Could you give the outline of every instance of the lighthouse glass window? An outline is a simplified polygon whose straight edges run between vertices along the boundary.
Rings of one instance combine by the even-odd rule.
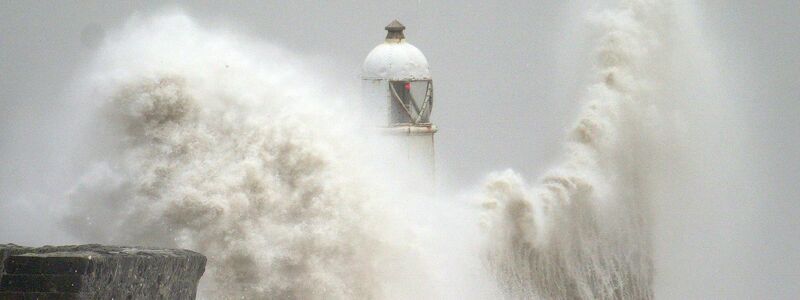
[[[392,124],[419,124],[430,123],[429,118],[432,106],[432,82],[429,80],[419,80],[415,81],[390,81],[391,102],[390,116]]]

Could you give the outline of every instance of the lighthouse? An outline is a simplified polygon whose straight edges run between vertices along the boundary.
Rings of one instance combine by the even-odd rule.
[[[420,184],[422,189],[433,188],[435,180],[434,135],[437,131],[437,127],[433,125],[430,118],[433,104],[433,84],[427,59],[419,49],[407,42],[404,32],[406,26],[395,20],[385,27],[387,34],[384,42],[375,47],[367,56],[363,64],[361,73],[362,85],[362,99],[369,106],[377,107],[376,112],[385,113],[385,117],[377,118],[380,123],[376,124],[384,134],[389,136],[399,148],[398,157],[392,157],[414,178],[413,182]]]

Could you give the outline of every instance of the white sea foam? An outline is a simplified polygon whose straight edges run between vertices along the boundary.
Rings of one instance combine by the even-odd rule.
[[[203,29],[182,14],[133,19],[104,46],[92,67],[82,105],[96,107],[95,129],[88,134],[88,145],[96,149],[93,165],[70,194],[71,208],[69,221],[74,231],[85,241],[182,247],[200,251],[210,258],[201,293],[202,297],[264,299],[287,298],[310,299],[354,299],[399,297],[425,291],[424,267],[415,267],[415,249],[402,218],[388,209],[389,194],[370,168],[368,143],[353,133],[364,132],[343,102],[352,101],[310,74],[295,57],[275,47],[226,32]],[[416,282],[422,289],[408,292],[391,286],[395,282]]]
[[[654,294],[653,205],[664,207],[670,185],[681,184],[665,177],[671,172],[683,172],[675,142],[681,126],[667,81],[681,74],[672,71],[672,8],[668,1],[628,0],[619,8],[591,16],[599,34],[593,83],[585,90],[585,106],[570,134],[561,162],[532,184],[511,170],[489,175],[481,195],[482,212],[446,195],[437,199],[400,192],[392,186],[402,186],[375,153],[389,151],[382,139],[363,126],[352,95],[346,95],[312,74],[300,59],[281,49],[228,32],[204,29],[182,14],[135,19],[109,37],[92,66],[81,100],[96,113],[87,141],[94,162],[70,194],[70,226],[84,241],[182,247],[197,250],[209,256],[208,270],[201,288],[202,298],[396,299],[493,298],[500,297],[559,299],[649,299]],[[481,221],[485,230],[481,235],[472,228]]]
[[[659,117],[663,99],[660,74],[667,65],[668,35],[665,25],[670,19],[670,7],[661,1],[624,1],[621,8],[607,11],[592,17],[600,32],[595,65],[597,79],[585,92],[585,107],[569,135],[562,161],[531,185],[511,170],[490,175],[485,184],[486,227],[491,237],[487,248],[489,261],[506,294],[510,297],[556,299],[648,299],[653,297],[652,286],[653,274],[650,207],[653,201],[652,181],[664,159],[665,148],[656,145],[670,125]]]

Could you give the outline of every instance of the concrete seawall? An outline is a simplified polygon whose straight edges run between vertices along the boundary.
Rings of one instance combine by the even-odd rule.
[[[13,299],[195,299],[198,282],[205,269],[206,258],[201,254],[186,250],[95,245],[59,246],[46,246],[38,248],[24,247],[11,244],[0,244],[0,300]]]

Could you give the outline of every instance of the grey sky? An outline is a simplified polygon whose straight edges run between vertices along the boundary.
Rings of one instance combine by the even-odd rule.
[[[2,73],[6,75],[2,83],[3,114],[13,118],[25,118],[50,109],[79,67],[91,57],[92,50],[81,43],[81,33],[117,27],[132,14],[145,14],[166,9],[179,8],[196,18],[204,26],[229,28],[285,47],[293,52],[329,60],[340,69],[334,71],[347,84],[358,85],[358,73],[363,57],[384,38],[383,26],[396,17],[405,23],[409,40],[423,50],[431,63],[436,86],[435,122],[441,127],[437,145],[440,160],[459,182],[476,181],[488,171],[510,166],[532,175],[545,168],[540,162],[553,160],[559,148],[545,145],[558,145],[571,118],[563,118],[577,111],[576,93],[583,75],[572,58],[563,54],[581,51],[569,48],[581,39],[573,36],[581,25],[580,20],[586,9],[569,9],[572,5],[535,3],[523,1],[516,4],[400,1],[388,3],[343,1],[320,3],[313,1],[280,4],[258,1],[228,5],[215,1],[168,5],[154,2],[135,5],[124,3],[76,3],[59,5],[22,2],[5,4],[3,23]],[[19,134],[12,126],[3,126],[3,137]],[[457,153],[458,161],[449,160]]]
[[[180,8],[206,27],[222,26],[284,47],[292,52],[330,62],[339,69],[330,72],[357,86],[359,67],[366,53],[383,40],[383,26],[396,17],[407,26],[407,38],[425,53],[431,65],[436,91],[433,121],[441,128],[436,140],[437,158],[449,181],[461,186],[473,185],[488,172],[511,167],[533,178],[557,160],[563,137],[579,108],[578,95],[586,77],[591,46],[582,18],[592,9],[606,6],[588,1],[530,1],[246,1],[232,4],[222,1],[178,1],[168,6],[159,1],[57,1],[0,1],[0,198],[0,210],[3,202],[39,188],[44,195],[64,189],[65,181],[52,172],[52,165],[64,163],[65,158],[58,155],[58,141],[65,139],[48,121],[62,109],[59,103],[79,69],[91,58],[93,43],[101,32],[118,27],[130,16]],[[748,119],[742,123],[750,126],[755,152],[751,153],[753,168],[762,178],[757,218],[751,225],[757,227],[759,247],[749,249],[767,276],[759,286],[775,286],[775,296],[800,295],[800,212],[800,55],[800,0],[708,0],[698,4],[700,24],[723,65],[722,72],[736,79],[725,84]],[[0,244],[10,238],[20,243],[41,241],[0,229]]]

